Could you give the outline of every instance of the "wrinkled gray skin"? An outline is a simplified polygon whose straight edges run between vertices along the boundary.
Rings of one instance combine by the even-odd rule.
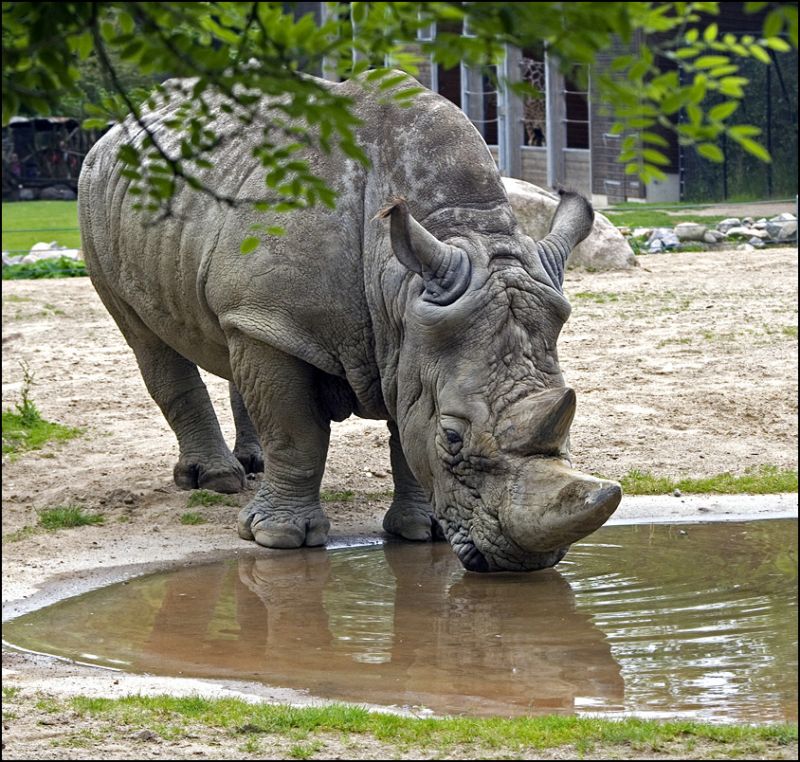
[[[330,525],[318,502],[331,422],[353,415],[388,420],[395,497],[383,523],[387,531],[412,540],[430,540],[443,532],[467,570],[536,570],[557,564],[572,542],[600,527],[620,502],[620,486],[572,471],[568,465],[568,432],[575,408],[575,394],[564,386],[555,345],[570,308],[560,289],[566,256],[589,233],[594,213],[581,196],[564,195],[546,239],[536,244],[518,229],[497,169],[483,141],[458,108],[427,90],[408,109],[392,105],[353,82],[330,85],[353,99],[355,113],[364,121],[357,134],[373,165],[367,169],[339,152],[307,154],[313,170],[340,193],[335,212],[323,207],[265,220],[264,214],[219,206],[205,195],[180,188],[175,199],[176,216],[154,222],[137,211],[115,154],[128,138],[123,127],[115,127],[89,152],[80,179],[79,204],[84,256],[93,284],[136,355],[145,383],[178,437],[181,454],[173,475],[179,487],[235,492],[245,485],[245,472],[266,471],[261,487],[239,518],[239,535],[273,549],[325,544]],[[263,196],[263,171],[250,154],[261,126],[225,141],[204,181],[220,193],[242,198]],[[233,454],[224,441],[197,366],[230,380],[237,435]],[[240,254],[240,244],[253,223],[282,224],[286,235],[267,239],[250,256]],[[146,117],[169,151],[178,152],[173,138],[158,129],[167,107]],[[221,111],[215,130],[230,135],[236,124]],[[128,135],[143,136],[130,125]]]

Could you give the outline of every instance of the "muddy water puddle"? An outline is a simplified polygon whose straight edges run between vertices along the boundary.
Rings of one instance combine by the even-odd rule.
[[[319,549],[270,553],[141,577],[66,600],[4,624],[4,640],[24,648],[139,673],[250,680],[302,690],[331,699],[397,706],[424,706],[438,713],[489,715],[617,713],[727,721],[797,720],[797,521],[772,520],[740,524],[607,526],[574,546],[558,568],[526,575],[465,573],[447,544],[398,543],[328,551]]]

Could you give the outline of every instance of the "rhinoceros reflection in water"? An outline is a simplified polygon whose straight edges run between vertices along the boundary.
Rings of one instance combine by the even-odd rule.
[[[604,635],[592,624],[590,616],[577,611],[570,585],[554,570],[532,577],[499,576],[491,578],[465,576],[445,545],[388,545],[379,549],[327,553],[311,551],[240,560],[236,566],[206,566],[178,572],[166,584],[153,625],[142,644],[135,668],[212,677],[236,677],[307,690],[326,697],[382,704],[421,704],[440,712],[499,713],[571,712],[585,701],[600,701],[607,707],[623,702],[623,682]]]

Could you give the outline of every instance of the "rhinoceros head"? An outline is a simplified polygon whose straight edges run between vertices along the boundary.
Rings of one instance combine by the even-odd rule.
[[[570,544],[601,526],[616,508],[621,498],[620,486],[570,469],[567,438],[577,402],[573,390],[564,386],[555,344],[571,308],[562,293],[563,271],[568,253],[591,230],[593,211],[582,197],[567,193],[556,211],[549,236],[536,244],[518,230],[509,207],[501,210],[497,224],[481,227],[480,233],[457,225],[457,234],[436,237],[413,218],[405,201],[399,198],[380,213],[390,219],[391,246],[398,261],[422,278],[413,282],[404,317],[397,377],[397,421],[404,452],[415,477],[429,494],[438,522],[465,567],[473,571],[532,570],[553,566],[564,556]]]

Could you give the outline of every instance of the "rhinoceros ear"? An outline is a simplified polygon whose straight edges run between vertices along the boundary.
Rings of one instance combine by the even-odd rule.
[[[376,214],[375,219],[390,217],[390,237],[392,249],[395,256],[404,266],[422,276],[425,286],[424,300],[447,306],[457,300],[466,290],[469,284],[471,275],[471,267],[469,259],[464,251],[441,242],[414,219],[410,212],[406,201],[402,198],[396,198]]]
[[[561,292],[567,260],[574,247],[588,236],[591,231],[594,218],[594,212],[590,203],[577,193],[560,190],[561,200],[552,220],[550,231],[546,237],[537,243],[537,250],[542,264],[555,288]]]

